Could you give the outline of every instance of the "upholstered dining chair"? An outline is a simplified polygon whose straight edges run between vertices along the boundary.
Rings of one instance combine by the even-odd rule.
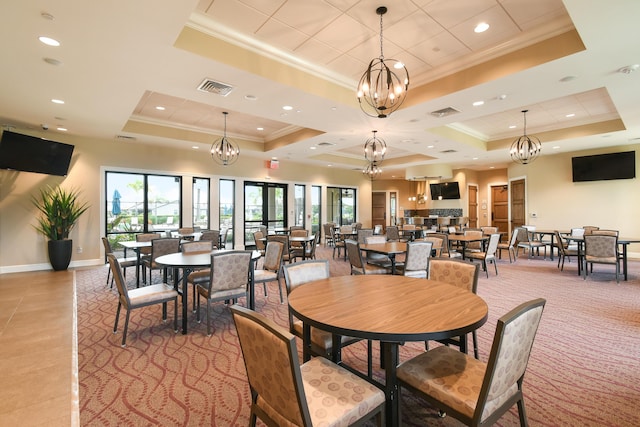
[[[586,235],[593,234],[591,233],[595,230],[599,230],[599,227],[597,226],[584,226],[582,227],[584,231],[584,235]]]
[[[367,263],[372,264],[379,267],[386,268],[391,268],[392,263],[390,259],[387,255],[376,253],[371,252],[367,252],[364,261]],[[365,237],[364,242],[357,241],[360,245],[362,243],[369,244],[375,244],[386,243],[386,236],[382,235],[373,235]]]
[[[382,427],[384,419],[385,395],[380,389],[342,367],[322,357],[316,357],[304,363],[300,364],[294,335],[261,314],[238,306],[232,306],[231,310],[245,364],[251,395],[251,409],[249,425],[254,427],[258,417],[268,426],[332,426],[363,425],[367,419],[375,418],[377,426]],[[278,379],[275,387],[274,378]]]
[[[443,239],[439,236],[434,236],[435,233],[431,233],[424,237],[419,240],[420,241],[430,242],[432,245],[432,255],[436,257],[442,256],[444,243]]]
[[[345,242],[344,236],[339,235],[334,227],[332,227],[331,232],[333,244],[333,252],[332,256],[335,260],[336,250],[338,253],[338,257],[340,257],[341,251],[346,251]],[[343,232],[342,226],[340,232]],[[351,232],[347,230],[346,232]]]
[[[308,245],[301,243],[303,242],[290,241],[290,257],[291,257],[290,261],[294,261],[298,257],[302,257],[304,248]],[[294,229],[293,226],[290,230],[290,237],[309,237],[309,231],[301,227]]]
[[[345,242],[347,254],[351,267],[351,274],[390,274],[392,269],[381,266],[368,263],[363,258],[359,243],[355,240],[347,239]]]
[[[405,276],[419,278],[427,279],[427,272],[432,250],[432,243],[425,241],[415,241],[407,243],[407,250],[404,264],[400,264],[395,268]]]
[[[214,247],[214,241],[206,240],[199,240],[197,241],[192,241],[181,243],[180,248],[181,252],[187,254],[204,253],[211,252]],[[193,310],[195,313],[196,307],[196,292],[195,287],[197,283],[204,283],[208,281],[210,277],[210,269],[208,268],[200,268],[190,272],[187,276],[187,282],[192,285],[193,305]]]
[[[499,259],[501,259],[502,250],[507,250],[508,252],[510,264],[511,263],[516,261],[516,249],[518,234],[517,228],[513,229],[509,242],[499,242],[497,247],[498,255]]]
[[[267,242],[274,241],[280,242],[283,246],[282,263],[288,263],[292,261],[293,257],[291,253],[291,248],[289,239],[289,235],[285,234],[275,234],[267,236]]]
[[[161,238],[161,233],[139,233],[135,235],[135,237],[137,242],[150,242],[155,239]],[[149,259],[151,252],[151,246],[147,247],[143,247],[138,249],[140,256],[140,260],[141,266],[144,261]],[[146,283],[146,272],[145,268],[142,268],[143,283]]]
[[[473,293],[477,293],[477,288],[479,272],[479,264],[456,259],[438,258],[432,258],[429,264],[429,279],[446,283],[456,287]],[[467,343],[467,335],[460,337],[455,337],[437,341],[447,345],[455,345],[459,347],[463,350],[462,342]],[[474,353],[474,357],[477,359],[479,355],[476,331],[472,331],[472,338]],[[429,349],[427,341],[424,348]]]
[[[447,233],[430,233],[428,237],[433,238],[438,238],[442,239],[442,245],[441,256],[447,258],[461,258],[462,254],[451,247],[449,242],[449,238]]]
[[[273,281],[277,282],[280,296],[280,303],[284,302],[282,289],[280,281],[280,274],[282,263],[282,258],[284,249],[284,245],[280,242],[276,241],[269,241],[266,245],[265,254],[262,269],[254,269],[254,284],[262,283],[263,285],[265,298],[267,295],[267,283]]]
[[[386,239],[389,241],[400,241],[400,237],[399,230],[397,226],[388,226],[386,229]]]
[[[474,242],[468,242],[466,246],[465,256],[469,256],[470,253],[481,252],[483,244],[481,241],[476,241]],[[482,230],[478,229],[472,229],[468,228],[464,230],[464,236],[467,236],[471,238],[481,238],[484,234]]]
[[[211,255],[211,279],[204,284],[196,284],[196,291],[198,296],[197,300],[196,319],[200,323],[200,300],[202,296],[206,301],[207,336],[211,336],[210,311],[212,302],[233,300],[235,304],[238,298],[248,297],[248,287],[249,275],[251,263],[252,251],[248,250],[230,251],[218,252]]]
[[[334,235],[333,231],[334,229],[335,223],[324,223],[323,226],[324,242],[325,246],[332,246],[334,242]]]
[[[441,416],[448,414],[468,426],[488,426],[493,424],[516,403],[521,426],[528,425],[525,408],[522,386],[532,348],[545,303],[545,299],[536,299],[520,305],[498,319],[489,359],[485,363],[445,346],[437,347],[404,362],[397,368],[397,376],[400,387],[412,391],[439,409]]]
[[[263,240],[265,236],[264,235],[261,231],[255,231],[253,234],[254,239],[256,247],[256,250],[260,252],[261,256],[265,256],[266,245],[264,240]]]
[[[617,283],[619,283],[620,265],[620,258],[618,252],[617,236],[590,234],[584,234],[585,256],[584,255],[585,266],[585,272],[584,279],[586,279],[589,273],[589,267],[593,273],[593,264],[604,264],[615,265],[616,270],[615,273]]]
[[[167,302],[174,301],[174,331],[178,331],[177,313],[178,299],[178,293],[173,287],[165,283],[129,290],[125,284],[120,265],[113,253],[108,253],[107,257],[119,294],[117,311],[114,324],[113,333],[117,333],[117,329],[121,308],[124,307],[126,311],[125,323],[123,331],[121,346],[125,348],[127,334],[131,311],[135,309],[157,304],[162,304],[162,316],[163,322],[167,317]]]
[[[152,275],[152,270],[163,270],[163,281],[166,281],[167,275],[167,271],[166,267],[157,264],[156,259],[160,256],[180,252],[180,238],[160,238],[151,240],[151,253],[149,258],[145,258],[142,263],[145,270],[149,269],[149,283],[153,284]]]
[[[131,267],[136,267],[137,263],[137,257],[124,257],[120,258],[116,258],[122,269],[124,278],[126,281],[126,268]],[[107,237],[101,237],[105,252],[105,256],[108,254],[113,254],[113,250]],[[114,279],[111,274],[111,268],[109,268],[106,283],[108,284],[111,280],[110,287],[111,288],[113,287]]]
[[[565,261],[568,257],[570,262],[570,256],[578,257],[578,250],[577,246],[573,248],[566,244],[560,233],[556,230],[554,233],[555,237],[556,246],[558,250],[558,267],[563,271]]]
[[[329,260],[306,260],[289,264],[283,266],[283,273],[287,292],[287,296],[297,287],[313,281],[330,278]],[[312,354],[331,359],[333,350],[332,334],[313,327],[311,329],[311,345],[310,350]],[[293,316],[289,309],[289,329],[291,333],[303,339],[303,322]],[[346,336],[341,336],[341,346],[343,347],[360,341],[360,339]],[[371,343],[368,341],[368,376],[372,377],[372,364]]]
[[[532,253],[537,252],[539,255],[539,250],[541,247],[544,248],[544,256],[546,259],[546,244],[538,240],[533,240],[532,233],[527,228],[523,227],[516,228],[517,234],[516,258],[518,255],[520,247],[528,251],[528,257],[531,258]]]
[[[217,249],[220,244],[220,231],[218,230],[205,230],[207,231],[203,231],[201,235],[199,240],[202,241],[211,241],[213,242],[213,246]]]
[[[495,272],[498,276],[498,271],[497,267],[496,256],[497,247],[500,239],[500,233],[495,233],[490,235],[486,250],[482,252],[471,252],[466,254],[467,258],[472,259],[480,260],[482,263],[483,269],[489,279],[488,269],[487,264],[490,262],[494,264]]]

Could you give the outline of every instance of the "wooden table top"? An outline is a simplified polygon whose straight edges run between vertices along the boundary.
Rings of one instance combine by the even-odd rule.
[[[232,251],[230,250],[220,249],[211,251],[187,253],[179,252],[160,256],[155,259],[157,264],[169,267],[182,268],[188,268],[205,267],[211,265],[211,255],[218,253]],[[252,259],[258,259],[261,255],[259,251],[252,251]]]
[[[449,239],[450,241],[469,242],[481,241],[485,240],[489,240],[489,236],[485,235],[479,237],[463,235],[449,235]]]
[[[364,251],[369,251],[384,254],[396,254],[405,253],[407,250],[407,242],[399,242],[395,242],[377,243],[364,244],[360,244],[360,249]]]
[[[486,322],[488,314],[488,305],[477,295],[442,282],[400,276],[378,275],[355,275],[334,277],[309,283],[294,289],[289,296],[289,306],[296,316],[311,325],[337,334],[390,342],[417,341],[439,339],[462,335],[476,329]]]

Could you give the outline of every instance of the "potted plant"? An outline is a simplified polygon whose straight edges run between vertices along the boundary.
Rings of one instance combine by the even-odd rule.
[[[60,187],[53,188],[48,186],[41,189],[38,197],[34,196],[32,200],[35,207],[39,210],[41,215],[38,219],[38,224],[33,227],[49,239],[48,246],[49,259],[54,271],[67,270],[72,254],[72,241],[67,237],[79,218],[89,207],[87,203],[79,201],[79,190],[66,190]]]

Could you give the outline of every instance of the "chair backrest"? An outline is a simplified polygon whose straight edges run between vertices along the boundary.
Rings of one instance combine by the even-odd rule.
[[[520,243],[527,243],[531,242],[531,237],[527,228],[523,227],[518,227],[517,229],[516,227],[517,235],[517,241]]]
[[[180,252],[180,238],[160,238],[158,239],[153,239],[151,242],[151,258],[153,261],[160,256]]]
[[[490,235],[489,240],[485,253],[485,258],[490,258],[495,256],[497,249],[501,236],[499,233],[495,233]]]
[[[199,241],[184,242],[181,246],[181,251],[184,253],[198,253],[211,252],[213,249],[213,241],[207,241],[197,240]]]
[[[250,267],[251,263],[252,251],[244,251],[239,250],[235,251],[230,251],[218,252],[211,255],[211,279],[208,283],[210,296],[214,292],[246,287],[248,283]]]
[[[442,237],[438,236],[433,236],[435,235],[431,234],[421,239],[421,241],[430,242],[432,245],[432,252],[435,251],[435,255],[438,256],[442,255],[444,241]]]
[[[378,224],[376,224],[375,226],[374,224],[373,234],[376,235],[381,234],[383,229],[382,225]]]
[[[451,221],[450,217],[439,216],[437,219],[437,224],[440,226],[449,226]]]
[[[386,237],[381,235],[370,235],[372,236],[367,236],[364,240],[365,245],[366,244],[375,244],[386,243]]]
[[[585,233],[585,229],[583,228],[572,228],[571,231],[571,236],[574,236],[579,237],[584,235]]]
[[[357,241],[350,239],[346,239],[345,244],[348,258],[352,268],[363,269],[364,263],[359,245]]]
[[[595,226],[585,226],[581,227],[584,229],[584,235],[586,235],[593,234],[591,233],[595,230],[599,230],[599,227]]]
[[[227,228],[222,232],[221,245],[220,249],[225,249],[226,247],[229,231],[230,233],[230,228]]]
[[[283,243],[278,241],[273,240],[266,243],[265,253],[263,265],[263,269],[275,272],[279,272],[282,262],[284,247]]]
[[[361,229],[363,224],[360,222],[355,222],[353,225],[352,223],[353,229],[356,232]]]
[[[481,226],[480,228],[483,234],[487,235],[490,234],[497,233],[498,231],[498,227],[490,226]]]
[[[289,236],[285,234],[276,234],[272,235],[268,235],[267,238],[267,243],[271,241],[275,241],[279,242],[283,244],[283,253],[289,253],[290,249],[289,242]]]
[[[122,273],[121,267],[117,259],[113,253],[107,253],[107,259],[109,263],[110,267],[119,295],[119,300],[127,309],[130,305],[130,301],[128,293],[128,289],[125,283]]]
[[[472,229],[465,229],[464,232],[464,236],[468,236],[472,238],[479,238],[483,237],[483,232],[482,230]],[[467,244],[467,248],[472,249],[480,249],[482,246],[482,242],[478,241],[474,241],[476,242],[468,242]]]
[[[234,304],[231,309],[244,359],[249,385],[252,393],[260,397],[255,404],[259,406],[263,405],[286,420],[287,424],[299,426],[311,426],[311,420],[306,400],[296,345],[295,336],[261,314]],[[277,378],[277,388],[273,382],[273,378]]]
[[[259,225],[258,227],[260,232],[265,236],[268,234],[268,230],[266,225]]]
[[[402,228],[404,230],[408,231],[412,231],[416,229],[416,225],[414,224],[404,224]]]
[[[530,225],[523,225],[522,227],[526,229],[529,233],[531,233],[535,232],[536,228],[536,226]]]
[[[593,230],[591,234],[594,235],[605,235],[619,237],[619,231],[617,230],[611,230],[599,229],[597,230]]]
[[[290,231],[290,236],[293,237],[308,237],[308,230],[302,229],[296,229]],[[291,242],[291,246],[293,246],[299,248],[303,246],[301,242]]]
[[[561,255],[566,256],[567,254],[567,248],[565,248],[565,241],[560,234],[558,230],[555,230],[554,233],[556,244],[558,251]]]
[[[438,238],[442,240],[441,253],[442,254],[449,254],[449,241],[448,234],[444,233],[431,233],[427,236],[430,238]]]
[[[411,275],[411,272],[424,271],[424,278],[426,278],[429,261],[430,256],[431,258],[432,244],[433,243],[425,241],[415,241],[407,243],[407,250],[404,269],[404,276]]]
[[[611,258],[612,262],[617,262],[617,236],[601,235],[590,234],[584,236],[585,252],[585,257],[606,258]]]
[[[366,237],[375,235],[374,234],[374,230],[372,229],[361,229],[357,231],[357,238],[358,242],[362,244],[366,242],[365,241]]]
[[[264,239],[263,241],[264,235],[261,231],[257,231],[253,233],[255,244],[257,249],[261,251],[264,251],[266,247]]]
[[[400,238],[399,232],[397,226],[388,226],[386,230],[386,235],[388,240],[393,241],[398,241]]]
[[[348,234],[353,233],[353,226],[351,225],[344,225],[340,226],[340,232],[343,233]]]
[[[105,255],[111,253],[113,253],[109,240],[105,237],[101,237],[102,242],[104,247],[105,253]]]
[[[442,258],[432,258],[429,263],[429,279],[446,283],[471,292],[476,293],[479,273],[479,264],[461,260]]]
[[[219,245],[220,239],[220,231],[218,230],[206,230],[208,231],[203,231],[201,235],[199,240],[210,241],[212,241],[214,246],[216,247]]]
[[[325,236],[333,236],[332,230],[333,226],[331,223],[324,223],[323,226],[323,232]]]
[[[516,228],[512,231],[511,238],[509,244],[510,247],[515,247],[517,243],[518,239],[518,229]]]
[[[447,229],[448,233],[453,234],[454,234],[458,231],[456,227],[454,226],[449,226]]]
[[[512,394],[514,388],[519,389],[525,374],[533,344],[546,301],[542,299],[536,299],[520,305],[498,319],[491,350],[487,365],[483,382],[474,415],[474,420],[484,420],[494,412]]]
[[[138,242],[148,242],[161,237],[162,236],[158,233],[141,233],[135,235],[137,243]],[[149,247],[145,248],[139,248],[140,254],[147,255],[151,254],[151,249],[152,248]]]
[[[288,295],[296,287],[312,281],[324,279],[330,277],[330,266],[328,260],[306,260],[289,264],[283,265],[283,269],[286,288]]]
[[[178,229],[178,233],[182,235],[195,233],[194,232],[194,228],[192,227],[183,227]]]
[[[304,230],[304,227],[300,225],[293,225],[289,227],[290,233],[291,233],[296,230]]]
[[[318,242],[319,237],[318,233],[315,238],[307,243],[306,250],[306,257],[313,258],[315,257],[315,253]]]

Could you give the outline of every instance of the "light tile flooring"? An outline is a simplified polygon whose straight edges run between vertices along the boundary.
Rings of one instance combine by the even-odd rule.
[[[38,272],[3,274],[0,280],[0,426],[79,426],[77,368],[76,312],[75,301],[75,271],[69,270],[60,272]]]

